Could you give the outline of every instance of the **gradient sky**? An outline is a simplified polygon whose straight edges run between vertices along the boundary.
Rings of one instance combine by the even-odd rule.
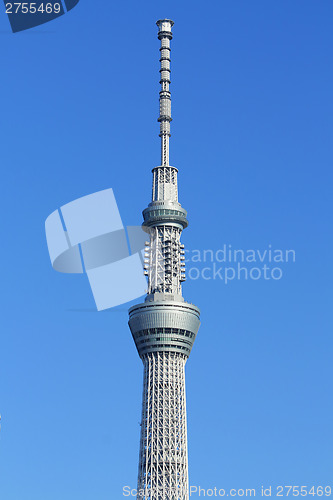
[[[201,308],[202,324],[187,367],[187,392],[190,484],[210,488],[255,488],[282,485],[332,486],[333,459],[332,278],[332,173],[333,3],[329,0],[248,0],[112,2],[82,0],[70,13],[42,27],[13,35],[3,9],[0,18],[2,100],[1,104],[2,306],[0,364],[0,500],[121,500],[123,485],[136,486],[142,382],[142,367],[127,325],[127,304],[98,314],[85,276],[58,274],[51,268],[44,233],[44,220],[53,210],[81,196],[113,187],[124,225],[141,224],[141,211],[150,202],[151,169],[159,164],[158,111],[159,50],[155,20],[168,16],[175,21],[172,49],[172,113],[171,164],[179,168],[180,201],[189,214],[190,225],[181,238],[188,249],[221,249],[224,244],[241,249],[295,249],[297,262],[284,264],[282,280],[235,280],[226,285],[220,280],[188,280],[183,287],[184,297]]]

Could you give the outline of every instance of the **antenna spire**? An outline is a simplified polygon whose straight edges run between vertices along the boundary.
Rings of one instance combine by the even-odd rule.
[[[169,90],[170,81],[170,60],[171,62],[170,53],[171,52],[170,45],[170,41],[172,38],[172,34],[171,30],[174,23],[172,20],[166,19],[156,21],[159,30],[158,33],[158,37],[161,42],[161,46],[160,50],[161,54],[160,61],[161,65],[160,72],[161,77],[160,79],[161,89],[159,93],[160,107],[160,115],[158,119],[160,123],[161,151],[161,166],[169,166],[169,137],[171,136],[170,132],[171,112],[171,94]]]

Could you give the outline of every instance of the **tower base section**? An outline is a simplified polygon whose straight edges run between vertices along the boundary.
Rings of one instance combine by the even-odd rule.
[[[142,413],[137,500],[188,500],[188,467],[186,410],[185,377],[184,369],[187,357],[182,354],[174,352],[153,352],[143,355],[144,373]]]

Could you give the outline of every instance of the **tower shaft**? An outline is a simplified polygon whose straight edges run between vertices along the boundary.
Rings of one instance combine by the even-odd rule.
[[[140,444],[140,457],[138,481],[138,490],[142,492],[145,498],[153,498],[167,500],[177,499],[186,500],[188,488],[187,443],[186,412],[185,381],[185,368],[186,356],[170,352],[157,352],[145,355],[143,359],[144,369],[143,401],[142,412],[142,430]]]
[[[184,246],[180,241],[182,230],[188,226],[187,214],[178,201],[177,169],[169,164],[169,145],[171,114],[170,73],[170,43],[172,32],[173,21],[166,19],[157,22],[159,30],[158,37],[161,42],[160,114],[158,120],[160,124],[161,150],[161,165],[153,169],[152,201],[143,212],[145,230],[149,233],[149,240],[146,244],[145,253],[145,273],[148,278],[148,292],[144,302],[129,309],[129,325],[140,357],[144,366],[142,413],[138,481],[138,500],[189,500],[185,379],[185,364],[190,354],[200,323],[200,312],[197,307],[184,301],[182,294],[181,283],[185,280],[184,255]]]

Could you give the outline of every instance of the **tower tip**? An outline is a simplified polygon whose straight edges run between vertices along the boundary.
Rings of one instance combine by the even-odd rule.
[[[169,19],[161,19],[156,22],[156,23],[159,29],[159,34],[163,32],[164,33],[170,33],[171,35],[171,28],[173,27],[174,23],[175,22]]]

